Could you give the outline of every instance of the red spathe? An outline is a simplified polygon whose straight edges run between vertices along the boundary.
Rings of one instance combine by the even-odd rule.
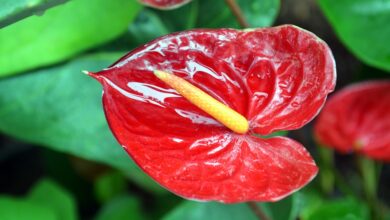
[[[92,75],[104,85],[103,103],[107,119],[114,134],[120,143],[141,168],[160,184],[176,194],[189,199],[204,200],[215,200],[228,203],[250,201],[277,201],[306,185],[316,174],[318,169],[311,157],[302,145],[286,137],[276,137],[265,139],[254,137],[254,133],[266,135],[276,131],[298,129],[314,118],[322,107],[328,94],[334,89],[336,76],[333,57],[327,45],[313,34],[290,24],[278,27],[240,31],[231,29],[207,30],[196,30],[176,33],[159,38],[129,53],[107,69]],[[223,103],[229,106],[246,117],[250,124],[250,131],[244,135],[238,135],[229,130],[170,88],[152,74],[155,69],[166,71],[182,77]]]
[[[319,141],[329,147],[333,147],[337,150],[344,153],[355,151],[359,152],[369,157],[380,160],[390,161],[390,80],[384,80],[382,81],[369,81],[351,85],[336,93],[329,101],[320,115],[315,126],[315,133]]]

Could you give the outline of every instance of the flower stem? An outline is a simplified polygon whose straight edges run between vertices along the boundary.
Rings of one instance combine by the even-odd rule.
[[[376,196],[376,176],[375,165],[374,161],[371,160],[359,155],[358,157],[358,161],[360,170],[363,180],[363,184],[364,189],[367,199],[371,200],[375,198]]]
[[[320,155],[320,164],[321,169],[319,174],[321,186],[322,190],[324,194],[329,195],[333,192],[334,188],[335,179],[333,173],[334,163],[333,154],[333,150],[329,149],[324,146],[319,146],[321,145],[317,144],[318,148],[317,148]]]
[[[198,1],[193,1],[191,4],[190,13],[189,11],[189,16],[186,23],[186,29],[192,29],[196,26],[196,22],[198,17],[199,11],[199,5]]]
[[[381,171],[377,169],[377,165],[375,161],[364,157],[365,156],[357,155],[357,160],[360,171],[362,178],[363,186],[365,195],[367,202],[371,207],[372,213],[374,215],[375,219],[382,219],[381,213],[380,209],[381,205],[377,197],[377,191],[379,175],[377,174]]]
[[[238,22],[242,28],[249,28],[249,25],[244,16],[241,9],[238,4],[237,4],[235,0],[225,0],[226,3],[229,7],[233,14],[236,18]]]
[[[260,220],[270,220],[270,218],[268,218],[268,217],[262,209],[261,207],[256,204],[256,202],[247,202],[246,204],[250,207],[253,212],[257,217]]]

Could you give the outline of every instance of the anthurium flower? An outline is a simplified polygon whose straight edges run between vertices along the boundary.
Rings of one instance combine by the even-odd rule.
[[[335,88],[335,63],[330,50],[326,44],[312,33],[291,25],[271,28],[244,30],[223,29],[213,30],[194,30],[171,34],[157,39],[134,50],[103,71],[89,74],[98,80],[104,87],[103,103],[106,116],[111,129],[118,141],[140,167],[156,181],[174,193],[188,199],[203,200],[215,200],[228,203],[248,201],[276,201],[290,194],[307,184],[316,175],[318,168],[309,154],[301,144],[286,137],[258,138],[254,134],[267,135],[276,131],[298,129],[313,119],[322,107],[328,94]]]
[[[314,131],[318,141],[326,146],[334,148],[343,153],[349,153],[355,151],[378,160],[390,161],[390,80],[385,80],[381,81],[371,81],[354,84],[347,87],[338,92],[331,98],[318,118],[316,122]]]
[[[183,5],[191,1],[192,0],[138,0],[144,5],[159,9],[163,9],[167,10],[170,9],[174,9]]]

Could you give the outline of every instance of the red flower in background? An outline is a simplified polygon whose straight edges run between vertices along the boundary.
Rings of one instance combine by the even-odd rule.
[[[231,29],[209,30],[196,30],[176,33],[159,38],[129,53],[107,69],[91,75],[100,81],[104,87],[103,103],[108,122],[117,140],[142,169],[163,186],[182,197],[199,200],[216,200],[229,203],[253,200],[258,201],[277,201],[302,187],[315,177],[318,169],[311,157],[302,145],[286,137],[275,137],[264,139],[253,136],[254,133],[267,135],[275,131],[298,129],[314,118],[325,102],[327,96],[335,87],[335,66],[333,57],[327,45],[313,34],[291,25],[241,31]],[[249,123],[249,130],[244,134],[237,134],[228,129],[219,122],[193,104],[153,74],[153,70],[164,70],[186,80],[245,117]]]
[[[375,159],[381,160],[390,161],[390,80],[385,81],[373,81],[360,83],[349,86],[338,92],[329,100],[318,118],[315,127],[315,134],[319,142],[327,146],[332,147],[341,152],[346,153],[354,151],[361,153]]]
[[[173,9],[181,6],[191,1],[192,0],[138,0],[143,4],[154,8],[163,9]]]

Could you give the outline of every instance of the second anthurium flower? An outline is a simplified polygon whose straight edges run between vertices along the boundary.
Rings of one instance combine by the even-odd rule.
[[[334,59],[328,46],[312,33],[291,25],[270,28],[245,30],[222,29],[216,30],[195,30],[172,34],[162,37],[134,50],[103,71],[89,74],[101,82],[104,88],[103,105],[110,128],[119,142],[140,167],[156,181],[174,193],[188,199],[203,200],[214,200],[228,203],[250,201],[276,201],[281,199],[304,186],[317,174],[318,168],[309,154],[301,144],[287,137],[258,138],[253,134],[268,135],[276,131],[298,129],[313,119],[324,105],[327,95],[334,89],[336,76]],[[246,124],[248,125],[236,130],[236,126]]]
[[[314,132],[319,143],[328,147],[333,148],[342,153],[346,153],[357,152],[376,160],[380,160],[390,162],[390,80],[377,80],[357,83],[344,88],[331,97],[331,98],[318,118],[316,122]]]

